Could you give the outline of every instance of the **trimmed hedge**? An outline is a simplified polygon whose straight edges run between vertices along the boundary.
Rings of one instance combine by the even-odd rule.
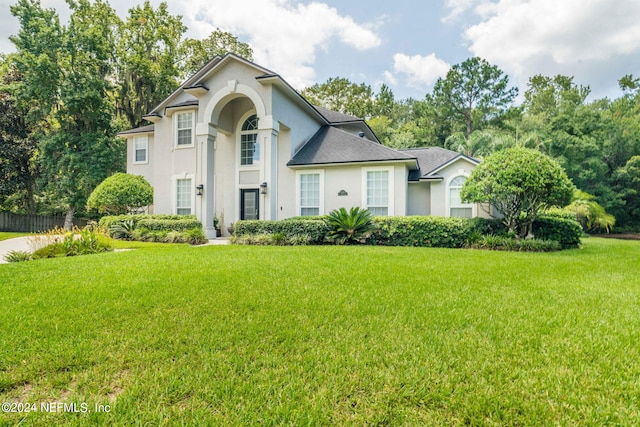
[[[508,237],[506,227],[500,220],[480,218],[467,219],[424,216],[399,217],[374,217],[375,230],[367,240],[366,244],[386,246],[406,246],[456,248],[467,247],[474,236],[476,241],[482,236],[493,236]],[[237,221],[234,226],[237,237],[280,234],[288,239],[298,236],[308,237],[308,244],[325,244],[330,229],[321,216],[312,219],[299,217],[280,221]],[[543,215],[534,222],[533,231],[535,239],[557,241],[563,249],[579,247],[582,229],[575,220]],[[519,244],[517,250],[542,250],[533,246],[541,246],[537,243]]]
[[[570,219],[566,219],[553,216],[543,215],[537,218],[532,227],[532,232],[537,239],[546,240],[554,240],[559,242],[563,249],[574,248],[579,247],[583,233],[582,227],[577,221]]]
[[[202,229],[202,223],[193,217],[193,219],[189,218],[185,219],[184,218],[176,219],[143,219],[139,221],[136,226],[138,228],[143,228],[154,231],[185,231],[193,229]]]
[[[470,230],[470,220],[463,218],[452,218],[425,216],[409,216],[405,217],[374,217],[376,229],[368,239],[368,243],[376,245],[395,246],[408,246],[454,248],[459,248],[464,246]]]
[[[197,221],[196,216],[194,215],[178,215],[156,214],[136,214],[134,215],[128,215],[106,216],[102,217],[99,222],[99,226],[102,228],[109,229],[113,224],[125,221],[133,221],[134,226],[137,226],[139,221],[144,220],[168,220],[172,221],[189,220]],[[200,228],[202,225],[198,222]]]
[[[243,220],[235,222],[234,227],[234,235],[238,236],[249,235],[272,234],[279,233],[284,234],[288,239],[297,236],[308,236],[308,240],[309,244],[321,244],[325,242],[325,238],[328,233],[329,229],[324,221],[304,219],[288,219],[290,220],[277,221]]]

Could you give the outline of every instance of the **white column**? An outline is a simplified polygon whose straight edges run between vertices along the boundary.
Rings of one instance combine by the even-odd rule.
[[[199,211],[198,217],[203,224],[205,236],[209,239],[216,239],[216,231],[213,225],[213,218],[215,214],[214,169],[214,157],[217,132],[215,128],[212,124],[198,123],[196,129],[198,148],[198,154],[199,158],[198,163],[197,185],[202,184],[204,187],[202,196],[197,196],[198,200],[195,202],[200,206],[196,209]]]

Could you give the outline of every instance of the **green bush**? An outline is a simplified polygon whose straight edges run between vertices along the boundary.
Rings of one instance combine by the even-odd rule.
[[[166,219],[161,219],[150,218],[146,219],[142,219],[137,223],[136,227],[143,228],[154,231],[185,231],[195,229],[202,229],[202,225],[201,222],[194,218]]]
[[[325,238],[328,232],[328,227],[324,221],[304,219],[291,219],[282,221],[269,221],[249,220],[237,221],[234,225],[234,235],[240,237],[247,235],[253,235],[281,233],[285,235],[287,239],[291,239],[297,236],[304,236],[304,240],[309,244],[321,244],[325,242]]]
[[[85,255],[105,252],[113,250],[106,237],[102,235],[92,228],[88,227],[81,230],[67,233],[63,237],[61,241],[57,241],[35,251],[32,255],[32,259],[50,258],[70,256]]]
[[[471,248],[493,250],[512,251],[535,252],[548,252],[561,250],[562,248],[559,242],[551,240],[529,239],[517,239],[510,237],[491,235],[485,235],[474,244],[470,245]]]
[[[400,246],[441,247],[454,248],[464,247],[471,228],[471,223],[469,219],[461,218],[451,218],[424,216],[408,216],[406,217],[375,217],[374,222],[377,227],[368,240],[369,243],[377,245]]]
[[[370,236],[374,229],[373,217],[367,209],[362,209],[358,207],[353,207],[348,211],[344,208],[333,210],[327,217],[326,222],[329,228],[329,232],[327,236],[329,240],[339,244],[364,243],[366,239]]]
[[[26,251],[18,251],[12,250],[7,253],[4,257],[4,261],[11,263],[28,261],[32,259],[32,254]]]
[[[116,173],[105,179],[96,187],[87,200],[87,208],[96,210],[100,213],[119,214],[123,214],[135,211],[147,206],[153,203],[153,187],[146,181],[144,177],[125,173]]]
[[[127,215],[105,216],[100,219],[99,226],[104,229],[110,229],[113,224],[117,223],[121,223],[125,221],[133,221],[134,228],[137,226],[139,221],[148,219],[151,220],[196,220],[196,215],[179,215],[157,214],[136,214],[134,215]]]
[[[542,215],[537,218],[533,225],[532,232],[536,239],[556,241],[560,244],[563,249],[579,247],[581,237],[583,233],[581,225],[574,220],[555,217],[554,216]]]

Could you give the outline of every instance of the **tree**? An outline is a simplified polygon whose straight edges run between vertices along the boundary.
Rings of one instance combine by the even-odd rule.
[[[578,221],[583,227],[584,231],[592,231],[598,229],[605,230],[608,234],[615,223],[615,217],[607,213],[603,207],[595,201],[595,196],[579,190],[575,190],[571,204],[565,207],[564,210],[575,213]]]
[[[143,5],[131,8],[127,19],[121,26],[117,55],[116,79],[118,86],[115,95],[117,113],[125,118],[129,127],[134,128],[143,124],[143,115],[150,111],[174,90],[178,87],[182,73],[179,65],[180,41],[186,29],[179,16],[172,16],[168,11],[167,4],[163,1],[155,10],[147,0]]]
[[[439,78],[435,83],[432,96],[427,96],[427,102],[433,105],[435,109],[452,123],[451,132],[462,131],[468,140],[474,130],[498,118],[514,100],[518,93],[517,87],[508,87],[508,77],[497,67],[478,57],[474,57],[452,67],[447,73],[446,78]]]
[[[223,55],[229,52],[234,53],[248,60],[253,61],[253,50],[248,44],[241,42],[231,33],[216,29],[206,38],[201,40],[188,38],[183,42],[180,49],[183,57],[183,61],[181,73],[184,80],[196,72],[217,55]]]
[[[153,201],[153,188],[144,177],[125,173],[117,173],[107,178],[94,189],[87,201],[87,208],[96,210],[102,214],[109,214],[116,215],[132,213],[150,205]]]
[[[27,108],[23,108],[12,95],[16,85],[20,85],[20,77],[16,69],[15,64],[10,61],[4,61],[0,73],[0,206],[5,202],[10,203],[12,208],[35,214],[34,192],[36,172],[37,141],[35,137],[36,129],[27,120]]]
[[[367,118],[371,117],[374,111],[374,95],[371,87],[363,83],[358,85],[345,78],[334,77],[336,78],[329,78],[324,84],[315,84],[301,91],[301,94],[312,104],[331,110],[361,118]]]
[[[617,170],[614,175],[615,183],[614,188],[625,202],[624,207],[622,211],[626,218],[627,222],[635,225],[640,224],[640,155],[636,155],[629,159],[625,165]]]
[[[60,28],[57,18],[50,15],[49,11],[43,11],[39,3],[31,0],[22,0],[11,9],[23,24],[17,37],[12,38],[17,47],[16,58],[30,84],[44,84],[51,99],[43,99],[37,91],[30,94],[43,106],[50,104],[48,121],[52,123],[51,128],[41,139],[39,144],[42,187],[67,206],[65,227],[70,228],[76,209],[85,206],[86,199],[92,189],[107,176],[124,167],[124,151],[121,144],[117,142],[111,120],[114,112],[110,99],[113,57],[117,19],[115,13],[105,1],[97,0],[91,3],[87,0],[67,1],[72,11],[68,26]],[[55,70],[53,83],[40,71],[39,48],[49,42],[51,47],[45,62]],[[39,20],[40,25],[31,25],[34,17],[46,16],[47,20]],[[22,91],[23,101],[29,101],[24,96],[29,91]]]
[[[530,233],[532,225],[541,210],[554,206],[561,207],[568,205],[571,200],[574,189],[573,184],[559,164],[551,158],[535,150],[519,147],[513,147],[492,154],[476,167],[462,188],[461,196],[464,201],[478,203],[487,203],[495,207],[503,216],[502,220],[510,232],[521,238],[525,237]]]

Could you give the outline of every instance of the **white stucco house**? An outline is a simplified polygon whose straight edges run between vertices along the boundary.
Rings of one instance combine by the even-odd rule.
[[[228,54],[212,60],[144,117],[154,124],[122,132],[120,136],[127,139],[127,173],[144,176],[154,187],[153,213],[195,214],[203,223],[207,237],[214,238],[213,217],[218,217],[223,231],[232,222],[242,219],[276,220],[297,216],[325,214],[337,208],[358,206],[370,209],[374,215],[394,215],[475,216],[481,213],[476,204],[462,204],[459,194],[463,182],[477,164],[478,160],[438,147],[396,150],[382,145],[363,119],[312,106],[279,75],[233,54]]]

